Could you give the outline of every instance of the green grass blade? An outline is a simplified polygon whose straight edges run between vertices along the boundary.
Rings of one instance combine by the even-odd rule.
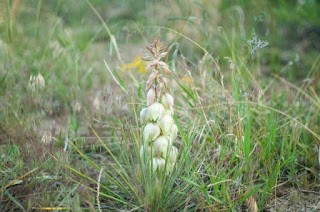
[[[250,144],[251,141],[250,136],[250,106],[249,106],[247,114],[247,121],[245,130],[244,141],[244,149],[246,165],[246,171],[250,170],[249,169],[250,163],[250,151],[251,153]]]

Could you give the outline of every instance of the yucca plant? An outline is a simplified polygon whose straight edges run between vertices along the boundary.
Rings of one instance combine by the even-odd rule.
[[[151,55],[143,59],[150,61],[145,69],[152,71],[146,83],[147,99],[147,103],[148,107],[142,109],[140,113],[141,122],[144,124],[143,131],[143,143],[140,148],[140,153],[145,162],[150,165],[153,173],[157,173],[159,179],[162,175],[163,170],[168,175],[173,169],[176,161],[178,150],[173,144],[174,140],[177,136],[178,129],[174,122],[174,120],[172,116],[174,112],[173,107],[174,100],[173,96],[168,93],[169,89],[168,79],[164,76],[167,74],[172,75],[168,65],[161,60],[161,58],[166,56],[168,52],[165,51],[167,47],[163,46],[163,42],[160,42],[159,39],[155,39],[147,48]]]
[[[170,89],[169,82],[167,75],[172,75],[168,65],[161,61],[161,58],[167,55],[163,43],[156,39],[147,47],[151,54],[143,59],[150,61],[145,68],[151,72],[146,84],[147,98],[146,103],[147,107],[142,109],[140,113],[140,122],[143,126],[133,126],[133,123],[127,120],[119,119],[116,127],[110,129],[116,137],[111,140],[111,145],[105,143],[92,128],[92,130],[95,135],[104,148],[106,153],[98,157],[106,157],[108,162],[100,166],[96,163],[80,149],[76,143],[71,144],[79,154],[100,173],[98,180],[94,180],[92,176],[87,175],[70,166],[66,166],[71,170],[88,180],[98,185],[98,190],[91,188],[88,189],[99,194],[97,200],[98,206],[102,208],[108,204],[108,209],[132,209],[148,211],[174,211],[186,208],[190,209],[198,207],[194,200],[196,194],[192,184],[193,175],[199,167],[201,163],[198,157],[193,157],[191,151],[191,142],[184,135],[182,144],[188,145],[180,145],[181,156],[178,158],[178,148],[173,145],[178,133],[183,134],[182,128],[177,120],[173,119],[173,105],[174,101],[173,96],[169,94]],[[133,107],[133,117],[137,117],[137,108]],[[190,140],[196,137],[193,135]],[[137,129],[141,128],[141,133]],[[139,123],[138,119],[135,123]],[[112,123],[114,127],[116,123]]]

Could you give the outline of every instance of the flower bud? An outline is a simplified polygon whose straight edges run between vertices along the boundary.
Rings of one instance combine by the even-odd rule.
[[[173,120],[172,116],[166,113],[167,114],[164,114],[158,122],[158,124],[162,131],[164,135],[170,134],[170,130],[173,124]]]
[[[159,68],[165,72],[166,74],[171,75],[172,73],[169,68],[169,66],[165,63],[161,61],[159,63]]]
[[[142,124],[145,124],[148,120],[149,116],[148,118],[148,108],[143,108],[140,113],[140,117]]]
[[[174,100],[172,96],[173,95],[171,95],[167,93],[166,93],[162,96],[161,101],[166,108],[168,109],[172,108],[173,104],[174,104]]]
[[[150,74],[148,79],[146,83],[146,91],[148,91],[153,83],[158,74],[158,72],[154,70],[153,70],[151,74]]]
[[[147,96],[147,105],[149,106],[154,102],[155,96],[155,90],[156,89],[152,88],[148,91]]]
[[[149,142],[155,140],[160,134],[160,129],[158,125],[153,123],[148,123],[145,127],[143,133],[143,138],[145,142]]]
[[[158,171],[162,171],[164,169],[165,165],[165,160],[162,158],[154,157],[152,160],[152,166],[153,172],[156,172],[158,169]]]
[[[142,60],[147,61],[152,61],[154,58],[150,56],[145,56],[141,58]]]
[[[143,161],[144,158],[146,153],[146,157],[149,158],[154,156],[154,150],[153,146],[149,145],[142,145],[140,148],[140,156]]]
[[[161,96],[163,85],[165,83],[161,82],[157,85],[156,89],[156,93],[158,98],[162,97]]]
[[[154,103],[150,106],[149,106],[148,110],[149,116],[151,120],[156,121],[161,118],[164,113],[165,110],[163,105],[157,102],[155,103]]]
[[[158,56],[163,57],[164,57],[169,53],[167,52],[163,52]]]
[[[170,140],[172,143],[174,139],[176,139],[178,131],[178,129],[176,125],[174,124],[173,124],[170,130]]]
[[[146,69],[148,71],[150,71],[151,70],[153,66],[157,66],[159,62],[159,60],[154,60],[152,61],[151,61],[147,64]]]
[[[168,151],[169,139],[165,136],[161,136],[157,138],[154,142],[155,153],[158,155],[159,155],[163,158],[166,158],[167,152]]]

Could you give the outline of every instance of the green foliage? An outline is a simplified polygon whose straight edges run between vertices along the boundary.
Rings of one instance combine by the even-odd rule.
[[[271,195],[281,186],[314,188],[319,182],[319,160],[320,91],[319,70],[320,65],[319,46],[320,36],[318,22],[320,18],[320,4],[316,1],[228,1],[209,0],[195,1],[105,1],[99,0],[81,1],[75,0],[61,1],[20,1],[16,10],[12,0],[2,2],[0,16],[0,173],[1,197],[0,210],[37,210],[41,207],[61,207],[76,211],[97,207],[97,179],[101,170],[100,197],[101,208],[107,210],[122,209],[144,211],[216,210],[239,211],[249,197],[254,196],[261,211],[267,205]],[[137,111],[144,107],[144,83],[146,76],[134,69],[122,71],[121,66],[139,56],[143,56],[142,49],[146,41],[159,36],[168,46],[169,54],[165,59],[173,72],[171,92],[175,95],[175,122],[178,127],[179,137],[177,144],[180,154],[174,173],[158,182],[144,165],[138,149],[141,135]],[[46,82],[44,88],[32,93],[29,87],[29,77],[40,73]],[[269,45],[252,53],[248,41],[253,39],[255,34],[260,41],[267,41]],[[90,2],[101,18],[97,16],[87,2]],[[104,59],[110,68],[106,69]]]

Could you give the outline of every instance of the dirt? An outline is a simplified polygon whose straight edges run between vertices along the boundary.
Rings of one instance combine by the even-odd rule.
[[[286,187],[284,188],[280,188],[275,194],[270,197],[270,201],[266,205],[264,211],[273,212],[284,212],[288,211],[295,212],[309,212],[320,211],[320,187],[316,188],[312,190],[308,190],[300,189],[292,187]]]

